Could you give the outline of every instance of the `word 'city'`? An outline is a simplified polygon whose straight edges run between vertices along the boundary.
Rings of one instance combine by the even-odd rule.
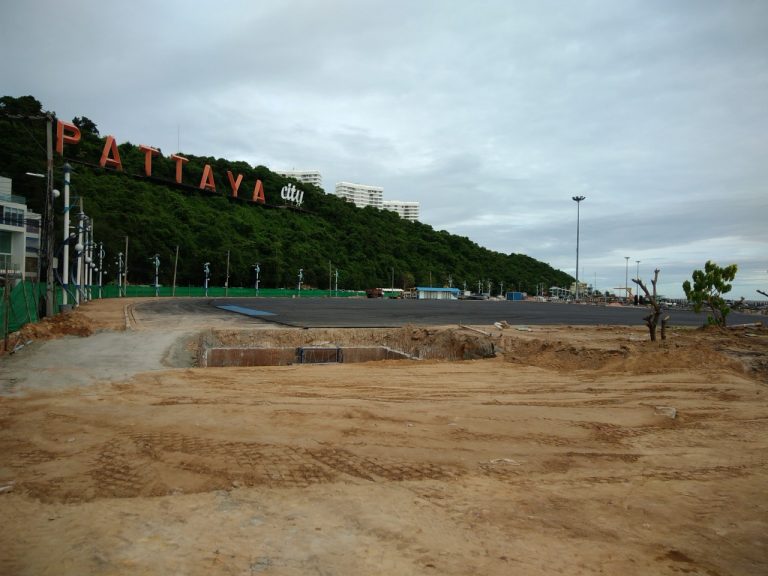
[[[72,123],[57,120],[57,127],[56,152],[63,157],[64,144],[79,144],[81,137],[80,129]],[[110,135],[106,137],[99,164],[103,168],[109,167],[123,172],[122,163],[115,138]],[[144,176],[152,177],[152,159],[160,155],[160,150],[143,144],[138,147],[144,154]],[[300,206],[303,202],[303,191],[290,184],[281,189],[281,198]],[[198,187],[202,190],[216,193],[216,184],[211,166],[206,164]],[[169,157],[175,164],[175,180],[176,184],[182,184],[183,166],[189,159],[177,154],[173,154]],[[232,197],[237,198],[239,189],[242,183],[243,175],[239,173],[236,177],[228,169],[227,176],[232,193]],[[265,204],[264,186],[261,180],[257,179],[250,201],[256,203]]]

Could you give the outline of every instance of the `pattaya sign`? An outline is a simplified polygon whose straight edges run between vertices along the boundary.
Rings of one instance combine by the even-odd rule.
[[[56,152],[63,157],[64,144],[79,144],[81,137],[80,129],[75,125],[58,119],[57,127]],[[119,171],[123,171],[122,163],[115,138],[111,135],[106,137],[99,164],[103,168],[109,167]],[[144,175],[148,177],[152,176],[152,160],[160,155],[159,149],[142,144],[137,148],[144,153]],[[213,192],[217,191],[214,175],[210,164],[205,164],[198,188],[205,191]],[[303,191],[290,184],[283,187],[281,191],[281,198],[298,206],[303,203]],[[169,157],[175,164],[175,182],[183,185],[183,166],[189,159],[177,154],[173,154]],[[243,174],[234,175],[228,169],[227,176],[232,197],[237,198],[243,179]],[[258,178],[252,192],[251,202],[265,204],[265,197],[263,183]]]

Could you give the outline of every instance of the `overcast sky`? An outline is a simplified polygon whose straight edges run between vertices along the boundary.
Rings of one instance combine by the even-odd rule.
[[[85,115],[118,140],[160,147],[165,155],[177,151],[226,158],[277,169],[318,169],[328,192],[341,180],[384,187],[384,199],[420,201],[422,222],[467,237],[493,250],[526,254],[575,275],[577,195],[581,195],[580,276],[600,289],[624,287],[628,255],[630,280],[638,268],[644,280],[660,267],[660,290],[668,296],[682,296],[681,282],[708,260],[740,266],[732,296],[753,299],[768,283],[768,1],[642,0],[363,1],[309,0],[115,2],[72,0],[0,0],[0,93],[15,96],[31,94],[64,119]]]

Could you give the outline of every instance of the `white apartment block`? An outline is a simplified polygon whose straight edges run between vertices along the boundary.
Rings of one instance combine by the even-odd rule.
[[[27,211],[26,198],[12,194],[12,180],[0,176],[0,274],[12,278],[14,282],[24,279],[27,268],[26,261],[28,252],[34,251],[34,240],[30,241],[29,251],[27,243],[27,219],[39,221],[39,216]],[[36,263],[29,266],[36,268]],[[34,223],[29,227],[35,229]],[[39,231],[37,235],[39,243]]]
[[[383,187],[363,185],[346,182],[340,182],[336,184],[335,195],[343,198],[361,208],[367,206],[371,206],[379,209],[383,209]]]
[[[412,221],[417,221],[419,217],[419,210],[420,204],[416,201],[405,201],[394,200],[390,201],[383,201],[383,209],[398,213],[401,218]]]
[[[322,177],[320,172],[315,170],[275,170],[274,172],[282,176],[296,179],[300,182],[314,185],[318,187],[322,187]]]

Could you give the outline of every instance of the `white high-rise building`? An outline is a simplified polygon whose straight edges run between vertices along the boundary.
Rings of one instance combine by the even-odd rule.
[[[322,177],[320,172],[316,170],[275,170],[274,172],[285,177],[294,178],[300,182],[314,185],[318,187],[322,187]]]
[[[416,201],[402,201],[396,200],[388,201],[384,200],[383,203],[383,209],[392,211],[398,213],[401,218],[412,221],[417,221],[419,217],[419,210],[420,204]]]
[[[340,182],[336,184],[335,195],[343,198],[359,207],[371,206],[379,209],[383,209],[383,187],[365,185],[346,182]]]

